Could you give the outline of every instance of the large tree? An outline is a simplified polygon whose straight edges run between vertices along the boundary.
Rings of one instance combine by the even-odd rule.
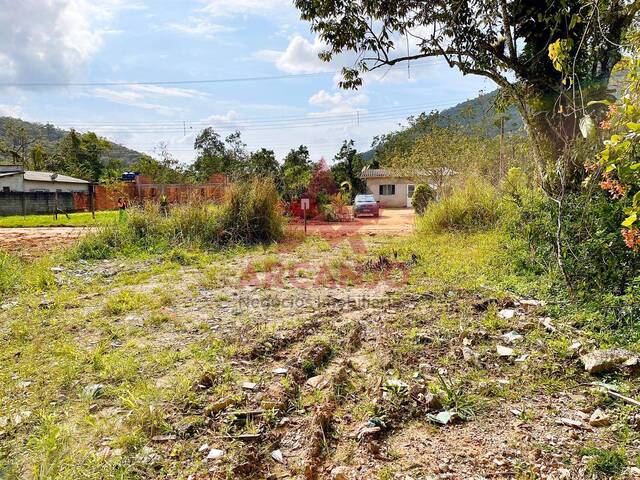
[[[340,149],[334,158],[334,163],[331,167],[331,171],[336,182],[341,186],[344,181],[348,182],[351,187],[350,192],[352,196],[365,191],[365,183],[360,179],[360,174],[365,165],[361,155],[354,149],[354,140],[345,140]]]
[[[198,153],[196,160],[192,166],[192,169],[197,179],[201,181],[205,181],[210,178],[212,174],[221,173],[234,177],[241,175],[247,155],[245,149],[246,145],[242,142],[240,132],[237,131],[227,136],[223,141],[218,133],[211,127],[207,127],[200,132],[196,138],[194,144],[194,148]]]
[[[640,0],[484,0],[476,1],[454,0],[294,0],[304,19],[310,21],[313,29],[329,47],[320,57],[327,61],[342,52],[356,52],[357,60],[353,68],[344,68],[341,85],[346,88],[356,88],[361,85],[363,72],[429,57],[443,57],[450,66],[457,68],[464,74],[475,74],[490,78],[517,107],[532,138],[539,170],[542,177],[572,143],[578,132],[578,120],[588,113],[576,98],[584,86],[607,85],[613,67],[621,58],[620,43],[640,10]]]

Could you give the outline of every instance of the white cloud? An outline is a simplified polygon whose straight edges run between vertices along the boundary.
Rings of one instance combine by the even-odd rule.
[[[215,17],[230,17],[242,15],[273,16],[284,11],[295,11],[290,0],[201,0],[206,4],[202,9],[203,12]]]
[[[339,92],[331,94],[324,90],[320,90],[309,98],[309,104],[326,110],[320,114],[333,113],[343,113],[354,112],[362,109],[357,109],[356,107],[369,103],[369,97],[363,93]],[[317,112],[310,115],[318,115]]]
[[[145,99],[145,93],[140,91],[135,88],[119,89],[118,90],[106,88],[97,88],[92,91],[92,96],[107,100],[111,102],[129,106],[148,110],[152,110],[160,114],[169,115],[184,111],[182,108],[171,107],[166,105],[152,102]]]
[[[329,72],[337,70],[336,59],[331,62],[324,62],[317,55],[327,47],[317,36],[313,43],[299,35],[295,35],[290,41],[285,51],[265,50],[258,51],[253,55],[258,59],[274,63],[278,69],[287,73],[297,74],[302,73],[310,73]]]
[[[235,28],[225,25],[214,23],[207,19],[190,16],[185,23],[172,23],[168,25],[169,29],[182,33],[190,35],[201,36],[208,38],[212,38],[221,33],[226,33],[235,31]]]
[[[236,125],[240,114],[233,110],[229,110],[228,112],[222,115],[218,114],[211,115],[203,119],[204,122],[209,122],[214,124],[214,126],[217,124],[228,125],[226,126],[232,125]]]
[[[158,85],[130,85],[128,88],[143,95],[162,97],[196,98],[200,98],[208,96],[208,94],[197,90],[162,86]]]
[[[13,117],[18,118],[22,116],[22,108],[17,105],[12,105],[0,104],[0,116]]]
[[[10,68],[0,68],[0,77],[3,81],[28,82],[67,81],[77,73],[103,45],[104,37],[115,32],[108,28],[115,12],[124,9],[138,8],[140,5],[126,5],[123,0],[0,0],[0,44],[3,50],[0,56],[0,67],[8,66]]]

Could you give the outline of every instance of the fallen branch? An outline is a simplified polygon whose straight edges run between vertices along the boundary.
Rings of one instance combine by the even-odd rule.
[[[609,386],[605,384],[601,383],[590,383],[586,385],[588,385],[602,388],[611,396],[618,399],[622,400],[632,405],[640,407],[640,401],[636,400],[632,398],[621,394]]]

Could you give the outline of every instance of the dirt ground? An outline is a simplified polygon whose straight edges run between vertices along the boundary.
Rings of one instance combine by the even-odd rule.
[[[308,235],[317,235],[327,238],[335,238],[358,235],[409,235],[415,231],[415,212],[411,209],[383,209],[379,218],[367,217],[357,218],[350,222],[338,223],[314,221],[308,222],[307,231]],[[36,256],[41,253],[72,244],[75,240],[90,231],[90,227],[41,227],[37,228],[0,228],[0,249],[25,256]],[[293,222],[288,225],[291,230],[301,233],[304,229],[301,222]]]
[[[0,250],[4,250],[10,252],[26,256],[35,256],[46,251],[49,251],[57,247],[69,245],[89,230],[85,227],[38,227],[36,228],[0,228]]]
[[[55,460],[69,473],[83,471],[82,478],[229,479],[383,480],[452,479],[592,479],[587,448],[615,449],[624,433],[630,464],[640,447],[628,411],[584,385],[594,380],[583,372],[570,342],[581,340],[579,331],[557,323],[552,329],[544,326],[545,306],[519,303],[519,298],[485,290],[437,289],[433,279],[411,274],[422,263],[443,262],[443,257],[417,259],[411,246],[400,256],[388,236],[365,237],[362,252],[355,252],[351,241],[329,242],[317,238],[281,249],[219,258],[204,265],[167,265],[156,259],[139,262],[117,260],[67,266],[55,275],[64,295],[38,296],[31,306],[8,302],[0,312],[0,335],[5,339],[6,379],[4,442],[19,473],[37,470],[42,454],[24,448],[37,420],[20,414],[46,408],[60,421]],[[598,407],[606,411],[610,424],[593,428],[588,419]],[[433,416],[453,411],[465,416],[440,426]],[[639,469],[626,469],[623,479],[638,478]],[[496,346],[507,346],[513,351],[503,357]],[[503,309],[512,309],[505,319],[496,314]],[[101,393],[87,395],[97,384]],[[458,254],[474,260],[464,248]]]
[[[415,213],[413,209],[406,208],[404,209],[381,209],[379,217],[363,217],[355,218],[350,222],[341,222],[343,223],[313,221],[308,223],[307,228],[308,234],[321,236],[327,238],[356,235],[409,235],[415,231],[416,219]],[[299,231],[303,231],[303,226],[299,222],[295,224],[291,224],[293,228]]]

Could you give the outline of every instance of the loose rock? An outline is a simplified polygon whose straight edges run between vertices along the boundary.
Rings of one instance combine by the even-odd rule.
[[[496,345],[496,350],[499,356],[502,357],[510,357],[515,356],[515,353],[513,349],[505,346],[500,345]]]
[[[605,350],[596,350],[584,355],[580,358],[586,371],[593,374],[608,372],[612,371],[633,359],[637,359],[637,356],[628,350],[620,349],[607,349]]]
[[[610,425],[610,416],[605,412],[601,409],[597,408],[593,413],[589,419],[589,424],[594,427],[602,427]]]

